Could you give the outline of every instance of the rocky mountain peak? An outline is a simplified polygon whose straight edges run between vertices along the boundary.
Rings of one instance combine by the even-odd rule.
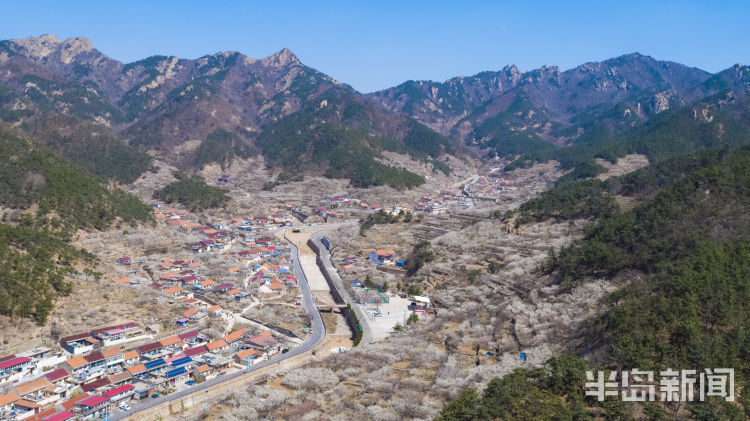
[[[297,65],[301,64],[299,58],[287,48],[283,48],[283,49],[263,59],[262,60],[262,64],[277,67],[283,67],[291,65]]]
[[[51,34],[45,34],[38,37],[34,37],[30,36],[22,39],[14,39],[10,42],[14,44],[16,52],[31,58],[41,59],[51,54],[57,50],[61,43],[61,40],[57,37]]]
[[[79,54],[90,52],[95,50],[95,49],[92,43],[89,39],[82,37],[76,37],[74,38],[70,38],[64,41],[60,46],[60,59],[63,63],[68,64],[72,62]]]
[[[64,41],[61,46],[62,49],[71,50],[89,51],[94,50],[94,46],[90,40],[84,37],[72,37],[74,38],[69,38]]]
[[[502,70],[502,72],[506,74],[513,83],[517,82],[521,79],[522,75],[521,71],[519,69],[516,65],[512,65],[508,66],[505,66]]]
[[[29,37],[22,39],[16,39],[10,40],[10,48],[13,53],[32,59],[37,60],[47,59],[51,57],[58,59],[65,64],[71,63],[80,54],[95,51],[93,44],[89,39],[82,37],[73,37],[62,41],[54,35],[50,34],[46,34],[38,37]]]

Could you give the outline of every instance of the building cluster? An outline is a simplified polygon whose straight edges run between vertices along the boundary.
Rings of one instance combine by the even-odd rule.
[[[453,192],[447,191],[442,191],[435,195],[426,195],[422,197],[414,204],[406,203],[402,203],[389,206],[383,206],[366,203],[358,199],[352,199],[344,195],[332,195],[326,196],[325,200],[333,205],[338,209],[346,207],[363,211],[377,212],[381,210],[392,215],[396,215],[410,213],[414,215],[424,214],[427,215],[441,215],[447,213],[450,206],[469,207],[466,202],[466,198]],[[341,212],[335,212],[321,208],[315,208],[314,211],[321,215],[327,214],[329,215],[334,214],[338,217],[342,217]]]
[[[60,341],[64,351],[55,352],[47,348],[38,348],[22,354],[0,357],[0,419],[19,420],[63,420],[95,417],[114,410],[113,406],[123,408],[127,401],[143,399],[154,394],[184,387],[266,360],[276,353],[285,352],[287,346],[268,331],[252,332],[245,328],[237,329],[219,339],[211,340],[198,330],[191,330],[154,341],[154,332],[133,323],[120,324],[64,337]],[[153,341],[124,350],[122,344],[148,339]]]
[[[466,185],[465,190],[470,196],[480,199],[498,199],[504,192],[517,190],[515,186],[510,186],[508,180],[501,178],[485,176],[476,176]]]
[[[184,211],[164,210],[157,206],[154,211],[158,218],[165,219],[167,224],[177,229],[181,229],[201,237],[200,241],[187,243],[186,248],[198,253],[216,251],[227,276],[219,282],[206,275],[209,269],[217,269],[215,265],[208,268],[205,259],[194,257],[166,259],[160,263],[158,277],[150,283],[151,287],[158,290],[171,302],[179,301],[190,308],[174,321],[177,325],[184,326],[212,314],[228,319],[234,315],[224,308],[230,303],[251,299],[253,294],[284,294],[297,288],[297,280],[290,268],[290,247],[269,235],[268,229],[288,224],[293,217],[283,213],[275,213],[269,216],[243,217],[224,219],[215,219],[212,226],[195,222],[196,218]],[[118,259],[118,263],[126,273],[138,267],[137,261],[128,255]],[[114,280],[115,284],[140,284],[129,277]]]

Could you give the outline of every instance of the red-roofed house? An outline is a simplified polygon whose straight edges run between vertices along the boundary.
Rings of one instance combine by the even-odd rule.
[[[0,375],[6,375],[11,372],[16,371],[21,371],[33,365],[33,361],[27,357],[16,357],[0,362]]]
[[[142,357],[146,356],[152,356],[158,354],[162,347],[161,342],[154,342],[148,344],[137,347],[136,350]]]
[[[79,401],[75,404],[81,414],[85,416],[93,416],[94,418],[98,417],[101,412],[107,411],[110,405],[110,400],[105,396],[99,395],[95,395]]]
[[[70,410],[75,407],[76,403],[89,397],[90,395],[87,393],[83,393],[83,394],[65,401],[60,404],[65,410]]]
[[[265,351],[269,350],[276,345],[277,341],[276,340],[269,331],[265,331],[245,341],[251,347]]]
[[[64,380],[70,376],[70,375],[64,368],[60,368],[49,372],[45,374],[45,376],[50,382],[54,383],[58,381]]]
[[[132,395],[134,392],[135,386],[128,384],[127,385],[123,385],[107,391],[103,393],[103,395],[113,401],[120,400]]]
[[[235,346],[236,347],[242,345],[242,341],[241,340],[247,330],[246,328],[240,328],[224,337],[224,341],[231,346]]]
[[[234,288],[233,284],[229,283],[224,283],[217,285],[215,288],[215,290],[221,292],[225,292],[229,290]]]
[[[42,418],[42,421],[66,421],[74,419],[76,416],[76,414],[70,411],[65,410],[60,412],[54,413],[54,414],[44,418]]]
[[[177,335],[180,340],[187,343],[194,343],[198,339],[199,331],[197,330],[194,330],[180,334]]]
[[[206,348],[211,352],[220,352],[225,350],[228,349],[228,344],[222,339],[216,341],[210,342],[206,345]]]
[[[7,394],[0,396],[0,413],[8,413],[12,412],[13,404],[20,399],[17,394],[11,392]]]
[[[94,392],[101,388],[102,388],[111,384],[108,378],[104,377],[88,383],[81,384],[81,389],[86,392]]]
[[[205,346],[201,345],[196,347],[187,349],[184,351],[184,355],[192,357],[203,354],[207,352],[208,352]]]

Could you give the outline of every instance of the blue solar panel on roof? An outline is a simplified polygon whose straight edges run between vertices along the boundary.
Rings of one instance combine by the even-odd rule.
[[[145,367],[149,370],[166,364],[165,360],[160,358],[156,360],[144,363]]]
[[[193,361],[191,357],[187,356],[173,361],[171,363],[172,366],[175,367],[187,364]]]
[[[180,367],[169,371],[167,371],[166,376],[169,379],[188,373],[185,367]]]

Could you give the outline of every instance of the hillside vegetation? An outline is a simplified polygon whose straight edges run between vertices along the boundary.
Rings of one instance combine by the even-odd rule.
[[[104,229],[117,219],[127,223],[134,223],[149,220],[151,210],[134,196],[117,189],[108,189],[102,185],[101,179],[78,166],[58,157],[45,147],[33,144],[26,140],[4,131],[0,131],[0,156],[5,157],[0,163],[0,204],[5,207],[17,209],[29,209],[36,204],[38,216],[50,215],[56,224],[70,228],[87,228]]]
[[[704,149],[720,147],[738,147],[750,143],[750,131],[744,121],[747,117],[747,104],[740,103],[729,106],[717,106],[723,99],[722,95],[694,105],[666,111],[618,135],[606,136],[588,136],[580,139],[571,146],[559,148],[539,148],[529,144],[527,150],[507,168],[509,170],[535,162],[558,160],[564,169],[582,168],[588,166],[588,171],[582,171],[573,178],[584,178],[594,176],[598,172],[603,172],[603,168],[596,169],[593,159],[597,157],[606,159],[614,163],[620,157],[634,153],[646,155],[650,162],[657,162]]]
[[[95,256],[70,244],[72,235],[77,229],[105,229],[116,221],[133,224],[151,220],[150,208],[133,196],[118,189],[109,189],[102,185],[101,179],[82,168],[59,157],[46,148],[0,129],[0,155],[4,158],[0,164],[0,204],[4,209],[0,232],[0,314],[15,317],[30,317],[40,324],[44,323],[52,309],[54,297],[71,293],[72,285],[64,279],[66,275],[92,263]]]
[[[75,271],[73,265],[80,263],[92,263],[95,256],[69,245],[69,237],[34,226],[32,217],[22,219],[17,227],[0,222],[0,314],[13,317],[31,317],[39,324],[43,324],[53,308],[53,300],[56,296],[70,294],[73,285],[64,279],[66,275]]]
[[[153,197],[168,203],[179,203],[194,211],[220,207],[227,203],[230,199],[226,192],[219,188],[211,186],[205,183],[204,179],[198,175],[189,176],[176,170],[173,174],[177,180],[154,192]]]
[[[305,115],[298,115],[285,120],[280,124],[266,130],[259,136],[257,143],[271,165],[281,166],[291,173],[317,168],[323,170],[325,177],[336,178],[349,178],[354,186],[363,187],[385,185],[401,189],[417,186],[424,183],[424,177],[404,169],[388,166],[375,161],[380,151],[386,150],[406,152],[406,148],[394,140],[374,135],[362,129],[353,128],[333,123],[316,124],[312,117]]]
[[[695,369],[722,367],[734,368],[736,391],[744,390],[750,369],[750,337],[746,330],[750,320],[750,191],[750,146],[735,150],[711,150],[673,158],[606,181],[588,180],[561,184],[522,206],[516,214],[518,223],[535,220],[589,217],[596,219],[583,237],[550,256],[542,270],[558,281],[565,292],[591,279],[620,277],[627,280],[626,285],[606,298],[600,313],[588,326],[580,353],[602,350],[601,368],[614,369],[637,367],[657,371],[672,367]],[[750,413],[750,401],[743,393],[737,393],[741,407],[720,400],[710,400],[705,404],[688,404],[686,408],[697,419],[745,419]],[[639,204],[629,211],[622,212],[613,200],[617,194],[631,197]]]
[[[235,158],[245,159],[255,155],[255,151],[238,136],[236,134],[219,129],[217,129],[206,137],[201,143],[196,151],[196,155],[194,163],[196,168],[200,168],[208,164],[217,163],[224,169],[230,166]]]

